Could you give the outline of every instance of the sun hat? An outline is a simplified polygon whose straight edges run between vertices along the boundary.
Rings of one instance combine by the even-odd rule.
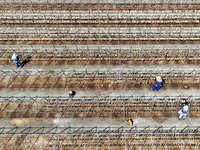
[[[162,80],[161,76],[157,76],[156,79],[158,82],[161,82]]]

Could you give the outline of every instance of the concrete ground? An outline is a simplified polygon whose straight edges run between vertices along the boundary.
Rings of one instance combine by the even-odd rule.
[[[96,126],[101,127],[105,127],[109,126],[114,127],[120,127],[122,126],[127,127],[131,127],[127,124],[127,120],[131,118],[94,118],[81,119],[71,118],[64,118],[46,119],[42,119],[20,118],[16,118],[14,119],[0,119],[1,122],[0,127],[6,127],[4,126],[11,127],[25,127],[32,126],[39,127],[37,126],[43,127],[41,126],[50,127],[70,127],[68,126],[75,127],[82,127],[80,126],[88,127],[92,127]],[[137,117],[139,118],[132,118],[134,122],[133,126],[142,127],[151,126],[149,127],[156,128],[162,126],[168,128],[168,127],[172,127],[174,126],[184,128],[182,127],[191,126],[199,126],[199,123],[200,117],[186,117],[185,121],[184,119],[179,120],[177,114],[177,117],[158,117],[150,118],[152,117],[143,118]]]
[[[81,65],[46,65],[31,65],[27,64],[22,68],[16,68],[16,67],[13,61],[13,65],[0,65],[0,69],[15,69],[19,70],[26,69],[151,69],[156,70],[158,69],[163,70],[161,69],[167,70],[171,70],[169,69],[176,70],[200,70],[200,65],[190,64],[165,64],[153,65],[155,64],[150,65],[146,64],[142,65],[85,65],[87,66]]]
[[[161,89],[157,92],[150,89],[145,89],[123,90],[125,89],[119,90],[76,90],[76,94],[78,97],[83,96],[88,96],[86,97],[93,96],[103,96],[101,97],[108,96],[185,96],[183,97],[195,96],[199,97],[199,89],[193,89],[195,88],[187,89],[183,89],[179,88],[177,89]],[[64,97],[68,96],[68,91],[71,89],[65,89],[41,90],[43,89],[37,90],[25,89],[17,90],[19,89],[14,90],[8,89],[10,90],[0,89],[0,96],[6,97],[15,96],[21,97],[24,96],[31,97],[38,96],[42,97],[43,96],[52,96],[57,97],[61,96]]]

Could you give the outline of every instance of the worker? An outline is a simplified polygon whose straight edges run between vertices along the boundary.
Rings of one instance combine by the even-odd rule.
[[[22,66],[20,62],[19,61],[18,56],[15,52],[12,57],[13,61],[14,61],[17,68],[20,66],[22,69]]]
[[[134,120],[130,119],[126,122],[128,122],[128,125],[133,125],[133,121]]]
[[[76,94],[76,92],[74,91],[69,91],[69,95],[72,99]]]
[[[185,119],[188,112],[188,103],[186,100],[185,102],[181,104],[181,110],[179,112],[179,121],[183,116],[183,119]]]
[[[155,79],[155,83],[152,89],[154,92],[156,88],[156,91],[158,91],[161,87],[163,83],[163,81],[161,77],[162,76],[157,76]]]

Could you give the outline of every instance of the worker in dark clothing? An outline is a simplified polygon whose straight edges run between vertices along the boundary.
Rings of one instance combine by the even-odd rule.
[[[155,90],[155,88],[157,92],[162,86],[163,82],[163,81],[161,77],[162,76],[159,76],[155,78],[155,83],[152,89],[154,92]]]
[[[69,95],[72,99],[76,94],[76,92],[74,91],[69,91]]]

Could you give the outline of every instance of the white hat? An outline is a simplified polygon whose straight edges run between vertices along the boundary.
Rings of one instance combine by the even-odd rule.
[[[17,55],[18,56],[15,52],[12,56],[12,59],[16,59]]]
[[[156,79],[157,81],[161,82],[162,80],[161,76],[157,76]]]
[[[188,111],[188,106],[186,104],[183,108],[184,111]]]

